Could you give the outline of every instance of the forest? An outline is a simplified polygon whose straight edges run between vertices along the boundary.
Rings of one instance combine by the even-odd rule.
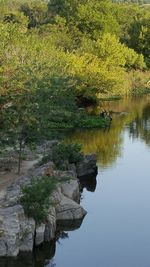
[[[150,1],[123,1],[97,0],[51,0],[47,1],[41,0],[34,0],[30,1],[24,0],[0,0],[0,7],[0,119],[0,140],[1,145],[17,140],[21,144],[23,140],[30,142],[43,138],[48,138],[51,129],[57,129],[77,127],[85,123],[86,119],[81,122],[81,115],[78,111],[79,107],[95,103],[103,98],[133,94],[150,89],[150,7],[144,4]]]

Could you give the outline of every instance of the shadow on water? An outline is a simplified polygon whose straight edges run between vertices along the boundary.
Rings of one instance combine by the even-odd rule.
[[[34,250],[34,265],[31,267],[40,267],[47,266],[48,263],[49,265],[49,266],[53,266],[51,265],[50,264],[52,264],[53,263],[52,258],[54,257],[56,250],[56,240],[51,241],[53,242],[43,244]]]
[[[34,265],[33,259],[33,255],[28,253],[27,254],[23,254],[18,257],[14,259],[15,258],[1,258],[0,261],[0,267],[27,267],[25,266],[29,267],[33,267]]]
[[[97,173],[93,174],[87,176],[84,176],[79,179],[81,187],[81,192],[83,192],[84,187],[87,191],[94,192],[96,189],[97,181],[96,179]]]
[[[53,263],[52,258],[54,257],[56,249],[56,244],[57,240],[53,240],[52,242],[43,244],[34,250],[33,254],[31,253],[23,253],[14,259],[15,258],[4,258],[0,259],[0,267],[40,267],[47,266],[48,263],[48,266],[54,266]],[[59,238],[64,238],[64,234],[62,233],[57,233],[57,235],[60,235]]]

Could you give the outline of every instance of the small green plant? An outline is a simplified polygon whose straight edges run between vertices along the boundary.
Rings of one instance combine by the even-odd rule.
[[[39,178],[33,177],[30,184],[23,187],[22,192],[22,196],[20,200],[20,201],[24,208],[25,214],[29,217],[33,217],[37,223],[39,223],[45,220],[46,220],[47,211],[49,207],[52,203],[50,203],[50,195],[55,188],[56,186],[57,181],[56,177],[52,177],[44,176]]]

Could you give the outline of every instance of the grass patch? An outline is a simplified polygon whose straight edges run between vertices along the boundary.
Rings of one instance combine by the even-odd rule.
[[[102,128],[106,127],[110,125],[110,118],[102,118],[99,116],[90,115],[86,115],[86,116],[80,119],[80,121],[78,121],[77,127],[82,128]]]

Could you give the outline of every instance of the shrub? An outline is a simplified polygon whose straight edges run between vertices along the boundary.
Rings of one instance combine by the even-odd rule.
[[[53,148],[52,154],[53,160],[56,165],[63,161],[68,160],[69,163],[75,163],[80,162],[83,158],[83,153],[81,151],[81,145],[77,144],[66,144],[62,143]]]
[[[22,196],[20,200],[20,201],[24,208],[25,214],[29,217],[33,217],[38,224],[46,219],[47,211],[51,203],[50,202],[50,195],[55,188],[57,181],[56,177],[50,177],[44,176],[39,178],[34,177],[31,179],[31,183],[22,188]]]
[[[81,161],[82,161],[83,157],[83,153],[81,151],[81,145],[77,144],[67,144],[61,143],[54,147],[53,147],[52,151],[47,155],[43,157],[40,163],[40,165],[44,164],[51,160],[52,161],[54,162],[57,168],[62,169],[62,167],[64,168],[67,163],[75,163],[75,164]],[[66,166],[65,170],[67,168]]]

